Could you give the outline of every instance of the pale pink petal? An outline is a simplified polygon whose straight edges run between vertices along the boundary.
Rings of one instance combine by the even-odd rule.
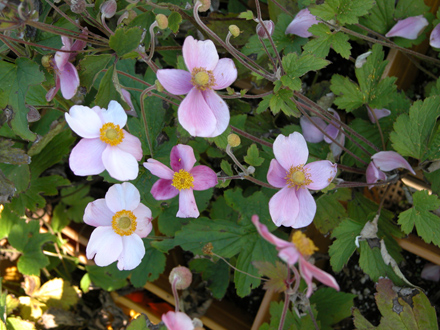
[[[271,234],[266,225],[260,223],[257,215],[253,215],[251,221],[252,219],[253,224],[256,226],[257,230],[262,237],[270,243],[275,245],[278,250],[288,248],[293,246],[294,248],[294,244],[290,242],[281,239],[272,234]]]
[[[102,122],[98,115],[93,110],[88,107],[83,106],[79,105],[75,105],[70,108],[69,113],[65,113],[65,117],[66,121],[71,129],[78,135],[84,138],[99,138],[100,134],[100,130],[102,126]]]
[[[125,152],[129,153],[130,154],[138,161],[140,161],[143,157],[143,153],[141,145],[141,143],[138,137],[134,136],[126,131],[124,130],[123,129],[124,134],[124,138],[121,143],[116,146],[118,148]]]
[[[103,111],[102,114],[102,118],[104,119],[104,123],[110,122],[120,126],[120,128],[122,128],[126,125],[127,119],[127,115],[125,111],[120,104],[116,101],[113,100],[109,102],[109,103],[107,111]]]
[[[293,228],[302,228],[308,226],[312,222],[314,217],[316,213],[316,203],[314,199],[308,190],[304,188],[301,188],[296,191],[296,195],[298,199],[298,214],[294,223],[290,226]]]
[[[114,213],[107,206],[105,199],[98,199],[94,201],[89,203],[88,204],[85,210],[83,219],[86,224],[97,227],[102,226],[111,226]]]
[[[340,291],[339,286],[334,278],[329,274],[323,271],[322,270],[306,261],[305,259],[301,258],[300,261],[300,268],[301,274],[308,286],[307,295],[308,298],[312,294],[313,288],[312,283],[312,279],[315,278],[322,283],[338,291]]]
[[[177,172],[182,169],[188,172],[192,169],[196,161],[194,154],[193,148],[191,146],[179,144],[172,148],[170,155],[170,164],[173,171]]]
[[[286,262],[289,266],[293,266],[298,260],[300,256],[300,253],[292,243],[291,246],[289,246],[280,250],[278,254],[279,258]]]
[[[439,282],[440,278],[440,265],[433,264],[431,263],[427,263],[423,268],[423,269],[420,276],[423,279],[432,281]]]
[[[72,149],[69,159],[69,165],[74,174],[80,176],[94,175],[99,174],[103,172],[105,168],[102,159],[102,154],[105,149],[107,145],[98,138],[94,139],[81,139],[77,145]]]
[[[160,162],[151,158],[146,161],[148,162],[143,163],[144,167],[149,170],[152,174],[160,178],[168,180],[172,180],[174,175],[174,171],[171,170],[171,169]]]
[[[226,103],[217,93],[209,89],[202,92],[206,102],[214,115],[216,119],[216,127],[214,131],[207,137],[215,137],[221,134],[225,131],[229,124],[230,116],[229,109]]]
[[[398,20],[397,24],[393,26],[393,28],[384,36],[389,37],[400,37],[412,40],[415,40],[422,32],[425,27],[429,24],[427,20],[422,14],[418,16],[410,17],[402,20]]]
[[[287,171],[291,168],[299,165],[303,165],[307,162],[308,156],[308,151],[307,144],[303,136],[299,132],[294,132],[287,137],[281,134],[277,137],[273,145],[273,149],[275,157],[282,167]]]
[[[117,266],[119,270],[131,270],[137,267],[141,262],[145,254],[145,248],[142,240],[137,234],[133,234],[129,236],[122,236],[122,243],[123,247],[122,252],[119,256]]]
[[[236,80],[237,76],[237,70],[234,63],[232,59],[226,58],[222,58],[224,59],[220,59],[217,65],[213,71],[214,76],[215,80],[215,84],[213,87],[214,90],[219,90],[228,87]]]
[[[49,90],[46,94],[46,98],[47,102],[49,102],[54,98],[58,91],[60,87],[60,84],[59,77],[60,76],[56,75],[56,85]]]
[[[276,226],[280,226],[282,225],[288,227],[295,226],[296,221],[299,211],[299,203],[296,194],[295,188],[288,188],[287,186],[283,188],[272,197],[269,202],[269,211],[272,219]]]
[[[305,38],[311,37],[312,35],[308,30],[312,25],[320,23],[315,16],[310,13],[309,9],[306,8],[298,12],[298,13],[286,29],[285,34],[293,34]]]
[[[132,211],[136,218],[137,225],[136,226],[135,234],[142,238],[147,237],[150,232],[151,232],[152,228],[151,220],[152,216],[151,210],[146,206],[144,204],[140,203],[137,208]]]
[[[375,183],[379,180],[385,181],[386,179],[386,174],[378,169],[374,164],[374,162],[370,162],[370,163],[367,168],[366,173],[366,179],[367,183]],[[372,185],[368,187],[371,189],[374,186]]]
[[[324,138],[324,134],[316,127],[320,127],[324,131],[327,125],[324,121],[324,120],[318,117],[311,117],[311,120],[304,116],[303,115],[300,119],[300,123],[302,130],[303,136],[306,141],[312,143],[317,143],[321,142]]]
[[[332,124],[330,124],[326,127],[325,131],[329,136],[335,140],[336,140],[337,137],[339,133],[339,129]],[[333,142],[328,136],[324,135],[324,141],[329,144]]]
[[[72,63],[68,62],[64,67],[63,71],[59,71],[60,83],[61,92],[64,98],[68,100],[72,98],[76,93],[80,83],[78,73],[75,67]]]
[[[310,163],[304,166],[305,171],[310,174],[310,178],[312,182],[306,186],[309,189],[315,190],[319,190],[323,189],[329,185],[336,175],[337,169],[336,165],[327,160],[321,160],[323,161],[318,161]]]
[[[440,48],[440,24],[437,24],[433,30],[430,36],[430,45],[435,48]]]
[[[195,40],[192,36],[188,36],[185,40],[182,49],[183,56],[185,63],[187,67],[190,72],[195,68],[203,68],[207,70],[214,70],[219,60],[219,57],[216,48],[214,44],[211,40],[201,41]]]
[[[88,259],[94,259],[96,264],[101,267],[110,265],[112,263],[117,260],[122,251],[123,248],[121,236],[120,236],[114,232],[111,226],[102,226],[94,229],[89,240],[86,250],[86,254]]]
[[[379,170],[386,171],[390,171],[399,168],[404,168],[408,170],[415,175],[414,171],[408,162],[400,155],[396,152],[392,151],[382,151],[375,154],[371,157],[375,165]]]
[[[178,109],[178,119],[183,128],[189,132],[192,136],[211,137],[213,132],[216,130],[217,120],[202,94],[197,88],[193,88],[181,103]]]
[[[66,36],[61,36],[61,40],[63,45],[62,49],[65,50],[71,50],[72,44],[73,39],[72,41],[72,39]]]
[[[386,117],[390,115],[391,113],[391,111],[387,109],[383,108],[384,109],[372,109],[377,119],[378,120],[384,117]],[[368,116],[370,120],[372,123],[376,123],[376,119],[375,118],[371,112],[369,108],[368,111]]]
[[[160,179],[156,182],[155,182],[150,191],[153,196],[156,200],[167,200],[173,198],[179,194],[179,190],[172,186],[172,180]]]
[[[167,328],[169,330],[193,330],[194,326],[190,317],[185,314],[186,313],[169,311],[165,314],[162,315],[162,320]]]
[[[134,180],[138,175],[139,170],[139,166],[137,161],[134,156],[116,147],[108,145],[106,149],[102,152],[102,161],[104,165],[110,176],[120,181]]]
[[[198,210],[193,191],[192,189],[182,189],[179,193],[179,209],[176,216],[182,218],[197,218],[200,214]]]
[[[191,73],[187,71],[178,69],[159,69],[156,74],[159,81],[162,86],[170,93],[176,95],[183,95],[188,93],[193,87],[191,80]]]
[[[330,149],[332,152],[335,159],[336,160],[338,160],[340,154],[342,153],[343,149],[335,143],[333,141],[330,145]],[[336,141],[342,146],[346,145],[345,144],[345,135],[343,131],[340,131],[337,137],[336,136]]]
[[[267,179],[269,183],[273,186],[277,188],[282,188],[287,185],[286,184],[286,180],[285,178],[288,172],[282,167],[276,159],[272,159],[270,165],[267,175]]]
[[[193,181],[194,186],[193,189],[197,191],[201,190],[205,190],[215,186],[218,182],[217,176],[215,172],[210,168],[206,166],[202,165],[200,165],[193,168],[190,173],[194,178],[194,183]]]
[[[70,50],[75,51],[83,50],[87,45],[87,42],[79,39],[77,39],[72,45]],[[85,27],[80,35],[82,38],[86,39],[86,38],[88,34],[88,29],[89,28]]]
[[[137,115],[134,108],[131,98],[131,94],[126,90],[122,88],[121,87],[121,92],[124,100],[129,106],[130,107],[130,111],[126,111],[126,113],[131,115],[133,116],[137,116]]]
[[[55,65],[57,70],[60,71],[64,70],[65,65],[67,64],[71,53],[67,52],[57,51],[55,54],[54,59]],[[64,48],[63,46],[62,49]]]
[[[132,211],[138,207],[140,203],[140,194],[137,188],[132,184],[128,182],[125,182],[121,184],[116,184],[110,187],[107,192],[105,196],[105,200],[108,208],[114,213],[118,212],[122,210],[127,210]]]

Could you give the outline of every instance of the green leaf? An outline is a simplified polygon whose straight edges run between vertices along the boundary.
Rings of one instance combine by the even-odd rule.
[[[50,129],[50,131],[30,147],[28,151],[28,155],[32,157],[36,155],[42,151],[52,139],[56,137],[58,134],[62,132],[66,125],[66,122],[63,120],[57,124]]]
[[[181,15],[177,12],[175,12],[173,11],[168,17],[168,27],[174,32],[172,33],[177,33],[179,29],[182,19]]]
[[[110,36],[109,42],[109,46],[114,50],[115,50],[116,54],[120,57],[134,50],[138,47],[141,42],[141,38],[143,30],[136,28],[128,28],[130,29],[118,28],[114,34]]]
[[[341,25],[352,24],[358,23],[359,17],[367,14],[374,4],[374,0],[326,0],[322,5],[314,6],[310,8],[310,12],[314,15],[326,21],[334,19]]]
[[[29,130],[27,116],[28,110],[25,103],[26,94],[30,86],[40,84],[44,81],[44,75],[39,69],[39,65],[28,58],[21,57],[16,60],[15,65],[5,61],[0,61],[0,108],[4,109],[8,105],[12,112],[12,118],[10,123],[15,134],[16,134],[25,140],[33,141],[36,139],[36,135]]]
[[[119,271],[116,266],[116,262],[110,265],[105,267],[94,266],[87,265],[86,269],[89,275],[91,281],[97,286],[107,291],[113,291],[121,288],[127,285],[126,277],[128,276],[128,271]]]
[[[148,31],[148,30],[151,25],[155,20],[155,17],[154,12],[149,10],[149,11],[139,14],[131,21],[128,25],[129,28],[133,27],[137,27],[140,31],[144,30]],[[151,38],[150,33],[146,33],[143,41],[142,42],[147,50],[149,46]]]
[[[351,81],[348,77],[344,77],[340,75],[336,74],[332,76],[331,83],[331,90],[337,95],[337,99],[335,101],[339,108],[344,109],[349,112],[363,105],[363,94],[358,85]]]
[[[436,195],[429,195],[427,191],[423,190],[424,191],[419,191],[413,194],[413,199],[414,207],[399,214],[398,222],[401,226],[402,231],[407,234],[411,232],[415,226],[418,234],[426,243],[433,243],[438,246],[440,246],[440,217],[430,212],[440,208],[440,201]]]
[[[313,25],[309,28],[309,32],[318,37],[309,41],[304,47],[304,51],[308,53],[312,54],[318,57],[325,58],[329,55],[330,47],[332,47],[334,51],[340,54],[343,58],[348,59],[351,53],[351,46],[349,42],[349,36],[341,32],[331,32],[329,27],[322,23]]]
[[[0,230],[0,239],[7,237],[9,234],[11,229],[14,225],[15,224],[20,221],[20,217],[16,214],[9,204],[5,204],[3,205],[4,209],[1,213]]]
[[[86,87],[88,92],[92,88],[95,80],[97,76],[101,71],[105,69],[111,60],[114,59],[114,56],[110,54],[101,54],[99,55],[90,55],[86,56],[80,61],[80,65],[81,69],[79,72],[79,76],[81,85],[82,86]]]
[[[16,143],[11,140],[5,139],[0,138],[0,162],[3,163],[17,165],[26,164],[30,164],[30,158],[23,149],[15,148],[11,147]]]
[[[440,169],[430,173],[425,173],[425,176],[427,180],[431,183],[431,188],[433,192],[434,193],[440,196]]]
[[[229,267],[224,261],[220,260],[216,262],[206,259],[194,259],[189,262],[191,270],[196,272],[200,272],[202,276],[202,279],[208,283],[208,287],[211,291],[214,298],[218,299],[222,299],[226,293],[229,283]]]
[[[278,114],[280,110],[288,116],[300,117],[300,113],[295,104],[291,99],[293,96],[293,91],[286,89],[281,89],[276,93],[270,96],[269,106],[271,110],[274,115]]]
[[[299,317],[297,313],[293,311],[289,308],[286,313],[284,326],[282,330],[312,329],[316,329],[310,314]],[[284,304],[282,301],[278,302],[273,301],[270,305],[270,313],[271,317],[270,320],[270,324],[264,323],[258,330],[279,330],[279,326]],[[315,319],[317,314],[316,309],[312,305],[311,309],[314,315]],[[320,323],[321,322],[317,321],[318,326],[320,329]]]
[[[149,328],[147,325],[146,316],[142,314],[135,319],[131,321],[131,323],[127,326],[126,330],[149,330]]]
[[[270,95],[263,97],[258,106],[255,113],[260,114],[269,108],[270,103],[272,96]],[[296,85],[294,86],[287,85],[290,83],[288,82],[286,82],[286,78],[283,79],[284,75],[282,78],[281,76],[281,81],[287,86],[293,90],[295,89]]]
[[[49,307],[53,307],[60,308],[67,310],[72,307],[78,302],[79,298],[77,292],[71,285],[69,282],[65,281],[61,278],[56,278],[48,281],[43,284],[39,290],[32,295],[33,298],[36,298],[40,301],[44,303]]]
[[[92,282],[91,281],[90,277],[88,273],[86,273],[81,279],[80,283],[80,287],[83,292],[84,293],[90,292],[89,291],[89,289]]]
[[[429,97],[422,101],[416,101],[409,110],[409,115],[403,114],[397,118],[397,120],[394,125],[394,132],[390,133],[390,138],[393,144],[393,148],[402,156],[410,156],[422,161],[426,159],[429,152],[430,154],[430,146],[433,140],[438,138],[433,134],[437,119],[440,115],[440,96],[436,96]]]
[[[286,264],[278,261],[275,262],[275,265],[269,262],[265,261],[254,261],[253,264],[258,270],[261,275],[270,278],[264,284],[264,290],[273,290],[277,292],[282,292],[287,289],[286,282],[288,271]]]
[[[321,233],[326,234],[330,231],[337,227],[341,221],[347,217],[347,214],[345,209],[339,201],[339,196],[336,194],[325,194],[316,199],[317,211],[314,220],[314,224]]]
[[[21,319],[17,317],[8,317],[6,321],[6,325],[8,330],[36,330],[34,323],[24,320]]]
[[[376,0],[373,8],[369,11],[369,15],[365,16],[360,19],[360,23],[365,26],[383,35],[387,33],[396,22],[394,20],[394,6],[395,2],[391,0]]]
[[[423,14],[424,14],[430,10],[430,7],[426,5],[423,1],[413,0],[399,0],[397,3],[395,13],[395,17],[398,19],[403,19],[412,16],[417,16]]]
[[[337,291],[331,288],[324,287],[316,291],[310,298],[310,303],[315,305],[318,312],[317,318],[321,323],[322,327],[330,326],[339,322],[351,315],[351,310],[354,304],[353,299],[357,296],[354,294],[346,293]]]
[[[238,15],[238,18],[240,18],[248,20],[252,20],[254,19],[254,15],[252,11],[250,10],[245,11],[247,12],[243,12]]]
[[[375,295],[375,299],[379,310],[382,315],[379,326],[375,327],[362,316],[356,307],[353,311],[355,329],[361,330],[380,329],[378,330],[393,329],[438,329],[436,313],[429,300],[424,293],[416,289],[412,289],[405,292],[396,288],[391,280],[382,278],[378,282],[376,286],[377,293]]]
[[[151,246],[150,244],[151,240],[146,238],[143,241],[145,249],[145,255],[142,259],[140,265],[135,268],[132,272],[130,279],[131,283],[136,287],[142,287],[148,282],[154,282],[165,269],[166,258],[164,254]]]
[[[264,162],[264,159],[260,157],[259,156],[259,151],[257,146],[255,145],[257,144],[253,144],[248,148],[247,153],[246,157],[245,155],[244,158],[245,162],[250,165],[258,167],[259,166]]]
[[[99,86],[98,92],[95,98],[95,103],[102,108],[106,109],[110,101],[114,100],[121,104],[125,108],[123,109],[128,109],[129,107],[125,101],[124,101],[122,96],[121,87],[119,83],[118,76],[116,70],[115,65],[112,65],[107,71],[104,76],[101,80]]]
[[[356,249],[355,240],[360,233],[364,226],[364,224],[354,221],[350,219],[346,219],[339,224],[339,226],[334,229],[332,234],[332,238],[337,238],[332,244],[329,249],[330,263],[334,272],[340,272],[344,266],[348,261]]]

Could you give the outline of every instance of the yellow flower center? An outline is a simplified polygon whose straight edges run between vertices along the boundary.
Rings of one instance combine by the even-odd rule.
[[[192,71],[192,77],[191,81],[194,86],[199,89],[203,91],[207,89],[211,89],[211,87],[215,85],[215,79],[212,71],[211,70],[207,70],[203,68],[194,68]]]
[[[116,233],[121,236],[128,236],[132,234],[133,234],[136,229],[137,224],[136,220],[136,216],[130,211],[126,210],[122,210],[114,214],[112,221],[112,227],[115,233]]]
[[[296,231],[293,235],[291,240],[295,245],[297,249],[302,255],[307,257],[312,255],[315,251],[318,251],[318,248],[314,245],[313,241],[300,231]]]
[[[284,178],[287,182],[288,187],[291,188],[297,187],[295,188],[298,189],[309,184],[313,182],[310,178],[310,173],[308,173],[307,169],[304,168],[304,165],[299,165],[294,167],[292,166],[286,174],[287,174],[285,178]]]
[[[194,182],[194,177],[188,172],[182,169],[178,172],[175,172],[173,176],[172,184],[171,185],[173,186],[180,191],[180,190],[185,189],[189,189],[194,187],[193,180]]]
[[[103,125],[100,130],[100,139],[104,142],[113,146],[115,146],[119,144],[123,141],[124,137],[124,133],[122,129],[118,126],[110,122]]]

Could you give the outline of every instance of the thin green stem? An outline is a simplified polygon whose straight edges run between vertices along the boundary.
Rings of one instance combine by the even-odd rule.
[[[149,133],[146,116],[144,104],[144,98],[148,92],[156,88],[155,87],[154,85],[147,88],[142,92],[140,97],[141,105],[141,110],[143,122],[144,124],[147,141],[149,147],[151,158],[154,158],[153,152],[153,148],[151,139]]]
[[[273,90],[263,93],[254,95],[249,95],[247,94],[241,95],[241,93],[236,93],[232,95],[222,95],[220,94],[218,95],[224,99],[235,99],[239,98],[252,99],[262,98],[269,95],[273,94]]]
[[[215,253],[211,251],[210,254],[214,255],[213,256],[217,257],[222,260],[230,267],[236,271],[244,274],[253,278],[255,278],[263,281],[267,281],[268,280],[248,273],[237,268],[231,264],[224,258],[222,256],[218,255]]]

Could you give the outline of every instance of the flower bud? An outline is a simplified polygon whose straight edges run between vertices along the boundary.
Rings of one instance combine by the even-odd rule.
[[[53,56],[51,55],[44,55],[41,60],[42,66],[48,69],[51,68],[52,68],[52,60]]]
[[[271,20],[267,20],[263,21],[264,25],[266,28],[270,36],[272,36],[274,31],[275,25],[273,21]],[[259,37],[264,39],[268,37],[264,28],[259,22],[256,28],[256,31]]]
[[[412,40],[415,40],[422,32],[425,27],[429,24],[427,20],[422,14],[418,16],[410,17],[402,20],[398,20],[397,24],[393,26],[393,28],[384,36],[389,37],[400,37]]]
[[[157,23],[159,28],[163,30],[167,28],[168,26],[168,19],[165,15],[161,14],[157,14],[159,15],[156,15],[156,21]]]
[[[237,37],[239,36],[241,32],[239,28],[237,27],[239,26],[234,25],[230,25],[229,27],[229,31],[232,35],[233,37]]]
[[[70,8],[72,12],[76,14],[80,14],[84,12],[86,7],[86,1],[84,0],[71,0],[71,4]]]
[[[285,34],[294,34],[304,38],[308,38],[312,36],[312,33],[308,32],[308,29],[313,25],[319,23],[315,16],[311,14],[307,8],[298,12],[298,13],[286,29]]]
[[[169,276],[169,282],[173,285],[175,285],[176,289],[181,290],[188,288],[192,281],[192,274],[190,270],[186,267],[182,266],[178,266],[178,267],[173,268]]]
[[[232,147],[236,147],[240,145],[241,141],[239,136],[236,134],[232,133],[228,135],[227,140],[228,144]]]
[[[209,10],[209,9],[211,5],[211,0],[197,0],[196,3],[196,4],[199,3],[203,4],[198,8],[199,13],[200,12],[204,12],[208,10]]]
[[[113,17],[115,14],[117,9],[117,5],[116,0],[106,0],[101,6],[100,10],[103,16],[108,19],[109,18]]]

